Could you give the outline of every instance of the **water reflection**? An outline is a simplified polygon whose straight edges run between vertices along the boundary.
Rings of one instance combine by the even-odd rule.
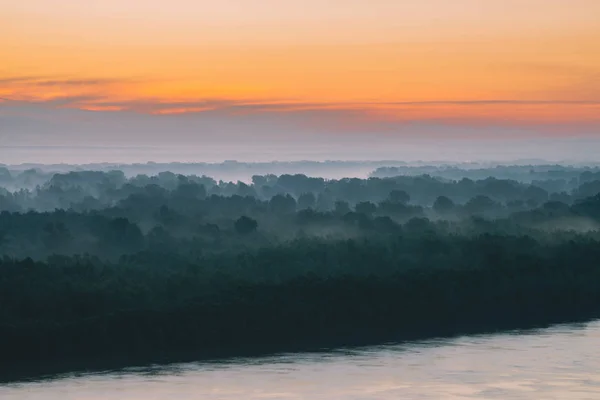
[[[600,393],[600,321],[588,324],[566,325],[544,330],[426,341],[409,344],[380,346],[360,349],[342,349],[325,353],[289,354],[253,359],[238,359],[219,362],[158,366],[80,375],[70,374],[40,381],[0,386],[0,398],[7,400],[25,399],[76,400],[116,399],[121,400],[205,399],[210,400],[251,399],[326,399],[331,400],[408,399],[599,399]]]

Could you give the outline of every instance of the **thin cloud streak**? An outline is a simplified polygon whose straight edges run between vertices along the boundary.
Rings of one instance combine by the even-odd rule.
[[[600,123],[600,102],[584,101],[488,100],[466,101],[435,101],[379,103],[374,102],[354,103],[282,102],[275,100],[265,100],[203,99],[195,101],[163,101],[159,99],[111,101],[106,95],[84,95],[58,96],[47,99],[24,99],[14,100],[8,99],[4,102],[5,106],[34,104],[45,108],[70,108],[90,111],[125,112],[154,115],[176,115],[180,116],[209,113],[222,116],[238,116],[260,114],[272,115],[283,114],[307,117],[306,124],[313,124],[327,116],[328,121],[333,115],[339,120],[339,124],[347,125],[350,130],[354,123],[377,125],[408,123],[421,121],[483,125],[487,123],[504,125],[527,124],[539,125],[556,124],[564,124],[583,125]]]
[[[34,76],[17,76],[19,77],[0,78],[0,85],[8,85],[20,83],[27,83],[36,81],[44,79],[48,79],[46,77]]]
[[[25,84],[35,86],[79,86],[83,85],[88,86],[100,85],[112,83],[121,83],[137,81],[139,82],[139,80],[127,79],[116,79],[98,78],[86,79],[63,77],[35,76],[13,76],[15,77],[0,78],[0,85]]]
[[[174,99],[163,96],[146,96],[134,85],[148,82],[134,79],[105,79],[101,78],[73,79],[65,77],[20,76],[0,80],[0,93],[3,99],[2,107],[33,104],[48,109],[70,108],[91,112],[147,114],[163,117],[180,117],[208,114],[222,118],[259,115],[285,115],[287,120],[310,129],[321,126],[337,131],[346,130],[350,132],[367,127],[374,131],[393,131],[398,125],[424,122],[437,124],[483,126],[489,125],[504,126],[549,126],[554,124],[566,130],[570,126],[593,126],[600,124],[600,100],[544,99],[437,99],[417,101],[359,101],[335,102],[269,98],[240,99],[232,98],[199,97],[195,99]]]
[[[600,136],[600,104],[587,105],[585,110],[581,111],[582,105],[572,105],[573,118],[549,118],[555,111],[556,104],[544,104],[535,106],[538,113],[532,116],[531,111],[526,108],[519,112],[512,109],[512,116],[507,113],[505,104],[485,106],[492,108],[480,115],[474,114],[470,105],[466,105],[439,110],[428,105],[404,106],[396,108],[350,107],[343,104],[327,107],[317,103],[283,103],[277,104],[214,99],[195,102],[174,102],[158,104],[154,103],[110,102],[94,97],[74,96],[38,102],[16,101],[6,101],[0,108],[0,117],[17,117],[28,120],[35,120],[42,117],[46,120],[61,120],[65,115],[70,119],[87,115],[100,125],[103,121],[124,119],[131,120],[135,118],[146,121],[166,121],[174,127],[185,125],[223,123],[235,131],[244,131],[247,124],[266,123],[265,129],[275,132],[299,127],[308,132],[332,132],[343,133],[370,132],[380,134],[392,134],[402,127],[402,130],[420,126],[424,124],[450,127],[470,127],[474,129],[485,129],[489,127],[521,128],[554,134],[578,134]],[[81,107],[80,102],[90,102],[85,106]]]

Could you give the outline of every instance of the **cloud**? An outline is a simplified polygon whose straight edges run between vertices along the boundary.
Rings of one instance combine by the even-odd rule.
[[[71,108],[92,111],[103,111],[122,112],[162,116],[192,116],[196,114],[208,114],[225,118],[247,116],[270,115],[275,118],[285,114],[287,119],[301,125],[312,126],[320,124],[330,127],[336,126],[341,130],[345,129],[350,131],[368,126],[376,130],[392,130],[399,124],[426,122],[480,126],[491,125],[542,125],[573,126],[595,124],[600,124],[600,102],[587,101],[535,100],[492,100],[393,102],[361,102],[335,103],[279,101],[275,99],[240,100],[211,98],[185,101],[167,101],[159,99],[110,100],[109,96],[92,94],[58,96],[45,99],[22,99],[4,104],[34,104],[47,108]]]
[[[158,124],[166,130],[179,129],[191,132],[217,131],[224,133],[262,128],[268,132],[296,130],[309,134],[331,133],[351,135],[367,132],[389,135],[412,130],[423,132],[422,126],[444,126],[448,132],[453,126],[466,130],[501,127],[506,131],[524,129],[553,135],[570,133],[576,135],[600,134],[600,102],[590,98],[584,100],[558,96],[539,99],[439,99],[419,101],[380,102],[376,101],[348,102],[325,102],[270,98],[241,99],[206,97],[179,99],[144,95],[148,82],[134,79],[117,80],[96,78],[86,79],[74,79],[63,77],[23,76],[0,79],[0,116],[12,118],[13,124],[33,130],[32,122],[14,122],[15,117],[20,121],[40,121],[44,123],[69,124],[82,120],[89,121],[80,130],[95,131],[120,130],[104,120],[129,121],[134,131],[140,127],[153,130],[152,126]],[[71,109],[78,112],[67,113],[58,111],[64,109]],[[97,126],[107,127],[99,130],[91,124],[92,119]],[[74,125],[63,129],[73,130]],[[42,124],[40,131],[46,130]]]
[[[46,107],[73,108],[90,111],[130,112],[165,116],[210,113],[218,113],[224,115],[278,114],[287,113],[314,117],[308,123],[315,123],[325,115],[343,114],[347,121],[339,123],[350,129],[356,121],[368,122],[372,124],[405,123],[420,121],[475,123],[483,122],[509,124],[513,122],[522,123],[527,122],[536,123],[569,121],[576,123],[596,122],[600,119],[598,111],[600,101],[591,97],[594,90],[590,89],[590,95],[581,100],[565,94],[565,92],[582,91],[588,86],[597,87],[598,78],[597,74],[556,93],[555,99],[547,94],[540,99],[438,99],[418,101],[381,102],[377,101],[343,102],[300,101],[293,99],[259,98],[253,99],[218,98],[191,98],[182,99],[146,95],[150,82],[137,79],[104,79],[100,78],[76,79],[68,77],[21,76],[0,79],[0,95],[5,99],[4,104],[9,100],[40,104]]]
[[[443,100],[419,101],[372,103],[370,104],[393,105],[504,105],[579,105],[595,105],[600,104],[600,100],[596,101],[588,100],[514,100],[510,99],[504,100],[493,100],[469,100],[447,101]]]
[[[191,132],[213,131],[222,133],[251,130],[261,126],[267,135],[275,132],[299,130],[307,134],[331,133],[352,135],[368,132],[392,135],[401,131],[423,131],[422,126],[444,126],[446,131],[456,133],[455,128],[474,134],[474,130],[483,130],[490,127],[501,127],[505,130],[523,130],[551,134],[600,135],[600,103],[583,102],[528,102],[520,101],[454,102],[440,101],[436,102],[374,103],[330,103],[292,102],[278,103],[274,100],[260,101],[250,101],[219,99],[171,102],[157,101],[108,101],[103,97],[83,96],[64,96],[42,101],[5,101],[0,108],[0,115],[66,123],[83,120],[88,122],[84,129],[97,131],[95,126],[107,126],[106,131],[112,123],[137,121],[141,126],[154,128],[160,126],[167,131],[177,130]]]
[[[197,113],[209,111],[219,111],[233,114],[256,113],[292,113],[310,111],[336,111],[359,112],[382,111],[386,112],[406,110],[432,110],[436,107],[455,107],[459,109],[472,109],[497,106],[531,107],[558,106],[574,107],[579,106],[600,106],[600,101],[529,100],[506,100],[436,101],[380,102],[306,102],[282,101],[275,99],[238,100],[230,99],[202,99],[191,101],[167,101],[159,99],[112,101],[101,98],[91,98],[95,106],[151,114]]]
[[[38,86],[86,86],[103,85],[112,83],[129,82],[132,80],[104,79],[106,78],[86,79],[80,79],[64,77],[60,78],[44,76],[13,76],[15,77],[0,78],[0,84],[5,86],[19,84],[19,85]]]
[[[41,80],[30,82],[38,86],[88,86],[103,85],[111,83],[115,83],[119,82],[118,80],[104,79],[75,79],[71,80]]]
[[[35,76],[20,76],[0,79],[0,94],[7,100],[37,103],[42,103],[49,107],[74,107],[89,108],[94,102],[105,101],[114,97],[117,89],[133,84],[136,80],[94,79],[78,79]]]
[[[0,85],[9,85],[18,83],[33,82],[38,80],[45,79],[44,78],[37,76],[16,76],[18,77],[0,78]]]
[[[83,104],[92,103],[97,101],[102,98],[97,96],[89,95],[81,95],[77,96],[62,96],[54,97],[48,100],[42,101],[43,104],[48,107],[60,107],[71,106],[77,108]]]

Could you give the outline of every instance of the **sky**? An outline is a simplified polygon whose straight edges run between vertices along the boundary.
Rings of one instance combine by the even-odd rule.
[[[284,0],[87,0],[0,0],[0,147],[60,145],[85,146],[199,146],[204,144],[237,145],[277,142],[283,146],[352,143],[366,150],[375,143],[397,146],[418,141],[460,144],[477,142],[481,148],[499,143],[581,141],[584,151],[600,134],[600,0],[327,0],[288,1]]]

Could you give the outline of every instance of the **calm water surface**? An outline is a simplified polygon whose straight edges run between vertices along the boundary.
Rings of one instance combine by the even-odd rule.
[[[567,325],[536,331],[469,337],[312,354],[289,354],[257,359],[241,359],[217,363],[182,364],[88,374],[65,375],[37,381],[0,386],[0,399],[96,400],[103,399],[133,400],[194,399],[212,400],[247,399],[325,399],[329,400],[412,399],[600,399],[600,321],[583,325]]]

